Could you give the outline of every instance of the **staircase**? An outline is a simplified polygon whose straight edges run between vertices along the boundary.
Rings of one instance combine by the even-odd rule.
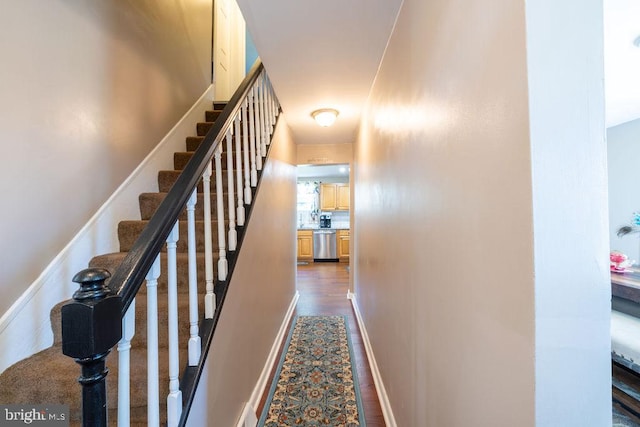
[[[196,135],[186,139],[185,151],[174,153],[174,170],[158,171],[158,192],[139,194],[140,220],[122,220],[118,226],[119,252],[95,256],[89,263],[90,268],[104,269],[112,273],[122,269],[131,250],[137,250],[138,239],[167,198],[170,191],[200,146],[216,140],[222,148],[221,162],[208,160],[219,167],[212,167],[210,208],[211,216],[208,222],[203,208],[208,197],[201,180],[197,185],[197,200],[192,219],[195,232],[195,267],[197,279],[197,322],[202,326],[194,338],[194,322],[190,323],[190,299],[189,294],[190,272],[190,258],[188,240],[189,216],[185,207],[177,218],[180,238],[176,243],[175,264],[177,284],[177,324],[180,343],[177,349],[181,379],[184,387],[184,376],[194,377],[194,362],[187,368],[189,337],[198,339],[202,344],[198,351],[198,363],[203,363],[200,352],[210,340],[206,335],[213,333],[237,254],[219,246],[219,230],[224,230],[225,237],[235,219],[229,217],[230,209],[236,210],[235,199],[249,173],[228,171],[235,163],[226,163],[227,148],[232,147],[232,160],[244,159],[244,166],[248,166],[247,159],[252,155],[259,166],[268,153],[260,149],[259,138],[248,145],[241,143],[249,138],[244,132],[260,137],[257,122],[260,118],[257,101],[262,100],[256,94],[255,101],[247,97],[232,123],[236,131],[225,129],[222,136],[209,135],[224,110],[225,104],[214,103],[212,110],[205,112],[205,121],[197,124]],[[167,394],[170,382],[170,309],[168,263],[172,257],[163,243],[159,256],[161,268],[157,281],[158,369],[159,390],[151,391],[159,405],[159,415],[148,407],[148,344],[156,340],[147,336],[147,315],[150,304],[147,299],[147,285],[141,284],[135,300],[135,335],[131,342],[130,354],[129,407],[130,425],[153,425],[152,419],[158,418],[160,425],[176,425],[176,420],[167,419]],[[67,301],[54,306],[50,315],[54,339],[52,346],[8,368],[0,377],[0,403],[23,404],[69,404],[71,425],[82,425],[81,388],[78,382],[80,366],[62,352],[61,309]],[[118,418],[118,381],[119,371],[118,352],[115,345],[106,361],[110,373],[106,376],[109,425],[115,425]],[[213,273],[217,298],[214,315],[204,320],[203,309],[206,291],[205,280]],[[197,381],[193,381],[178,395],[179,411],[188,406]],[[228,256],[229,274],[217,270],[221,254]],[[224,182],[221,206],[215,184],[217,178]],[[255,104],[255,128],[238,125],[244,119],[247,125],[254,126],[253,120],[247,120],[246,115],[254,110]],[[238,225],[238,243],[241,243],[244,227]],[[208,273],[205,259],[208,255],[213,260]],[[251,187],[251,199],[255,196],[258,180]],[[229,197],[229,190],[235,187],[237,178],[236,196]],[[214,244],[207,256],[207,238]],[[275,122],[275,116],[265,137],[269,137]],[[223,205],[224,215],[222,221],[217,209]],[[205,231],[206,222],[211,224],[210,230]],[[178,387],[174,373],[173,388]],[[227,247],[230,239],[224,237]],[[231,114],[223,114],[223,120]],[[219,220],[225,227],[219,227]]]

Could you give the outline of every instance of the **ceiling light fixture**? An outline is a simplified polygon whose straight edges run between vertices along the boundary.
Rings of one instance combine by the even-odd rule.
[[[640,35],[636,37],[633,41],[633,45],[636,47],[640,48]]]
[[[337,117],[339,113],[337,110],[333,109],[325,108],[326,109],[321,109],[313,111],[311,115],[315,120],[321,127],[327,127],[331,126],[335,122]]]

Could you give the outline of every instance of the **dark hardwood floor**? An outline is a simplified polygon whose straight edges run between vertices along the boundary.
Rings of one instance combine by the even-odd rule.
[[[328,263],[324,262],[298,266],[297,279],[297,285],[300,296],[295,311],[294,315],[346,315],[352,343],[366,424],[370,427],[384,427],[385,424],[359,328],[350,302],[347,298],[347,294],[349,282],[349,272],[346,263]],[[276,369],[271,374],[268,385],[257,409],[258,414],[262,413],[271,383]]]
[[[612,397],[614,416],[614,425],[635,426],[640,426],[640,376],[636,373],[616,363],[613,363],[612,370]],[[624,417],[626,423],[622,424],[615,424],[616,420],[616,413]]]

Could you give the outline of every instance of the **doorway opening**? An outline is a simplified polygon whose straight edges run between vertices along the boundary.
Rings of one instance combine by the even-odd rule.
[[[328,262],[343,263],[349,271],[350,255],[351,210],[350,171],[349,164],[331,164],[329,165],[299,165],[297,169],[297,211],[296,215],[297,241],[297,260],[299,265],[307,265],[311,263]]]

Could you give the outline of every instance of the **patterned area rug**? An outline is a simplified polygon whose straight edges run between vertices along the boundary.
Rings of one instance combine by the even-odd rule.
[[[267,427],[284,426],[365,426],[356,373],[352,363],[353,357],[345,316],[300,316],[295,318],[295,323],[287,340],[286,349],[282,357],[263,412],[258,425]]]

